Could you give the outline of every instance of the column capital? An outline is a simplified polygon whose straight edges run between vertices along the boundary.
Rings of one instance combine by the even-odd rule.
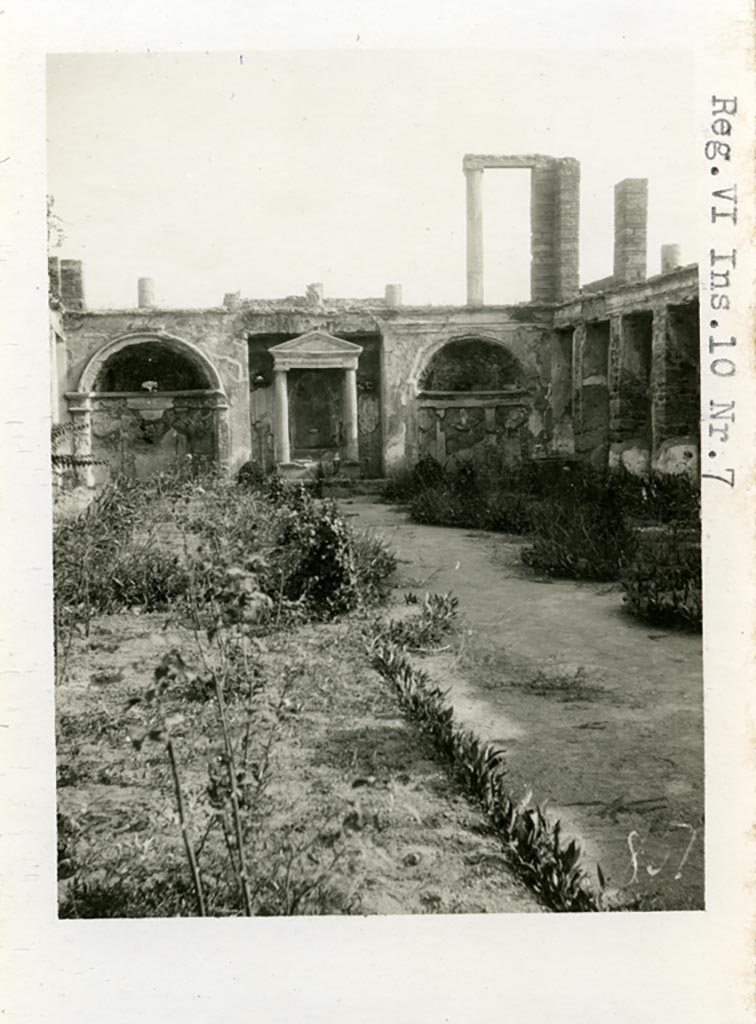
[[[91,412],[92,408],[91,397],[91,393],[87,392],[66,392],[65,397],[69,412],[74,414]]]
[[[473,172],[482,172],[485,168],[485,158],[478,155],[468,154],[463,157],[463,171],[465,174],[469,174]]]

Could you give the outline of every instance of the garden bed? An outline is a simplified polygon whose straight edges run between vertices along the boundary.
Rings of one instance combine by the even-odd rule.
[[[501,847],[483,816],[439,762],[430,745],[402,715],[392,690],[367,663],[359,621],[306,626],[270,639],[256,666],[267,693],[268,715],[259,747],[274,735],[265,797],[249,842],[253,911],[257,914],[369,914],[530,912],[541,909],[533,896],[510,873]],[[60,907],[61,916],[168,916],[197,914],[181,840],[169,762],[161,744],[146,744],[137,752],[131,741],[143,727],[137,709],[125,711],[129,700],[151,686],[154,668],[171,649],[191,649],[193,636],[161,614],[126,614],[96,618],[87,641],[77,641],[70,657],[68,677],[57,693],[59,799]],[[197,846],[209,824],[208,769],[222,744],[212,704],[176,696],[166,706],[168,716],[183,715],[173,737],[192,837]],[[222,841],[212,831],[199,856],[209,915],[234,915],[242,912]],[[228,701],[229,728],[237,740],[246,723],[244,701]]]
[[[81,518],[61,520],[55,537],[56,593],[58,805],[60,915],[66,917],[204,916],[527,911],[542,909],[507,867],[505,852],[479,809],[437,761],[425,737],[402,717],[396,695],[369,665],[367,642],[396,561],[386,545],[372,535],[354,533],[333,504],[316,502],[302,490],[286,491],[274,480],[260,494],[215,481],[158,483],[145,487],[122,484],[98,496]]]

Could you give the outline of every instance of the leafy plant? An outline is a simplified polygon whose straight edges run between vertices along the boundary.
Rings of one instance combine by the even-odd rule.
[[[609,494],[594,503],[562,502],[552,499],[542,501],[533,515],[535,537],[532,544],[522,551],[522,560],[533,568],[550,576],[560,576],[577,579],[614,580],[631,556],[634,540],[633,535],[627,526],[620,506],[615,495]]]
[[[426,594],[419,613],[402,619],[393,619],[373,625],[373,637],[380,637],[383,642],[395,645],[398,648],[409,650],[431,649],[438,646],[447,634],[455,629],[458,612],[458,600],[451,592],[443,595],[435,594]]]
[[[67,470],[76,472],[81,469],[101,465],[103,461],[97,459],[90,453],[76,452],[76,446],[85,431],[84,427],[72,421],[51,424],[51,436],[50,445],[52,470],[57,473]],[[72,451],[61,451],[62,445],[67,445]]]
[[[356,580],[356,585],[361,604],[367,606],[383,604],[390,594],[392,578],[396,570],[397,562],[396,555],[385,540],[378,535],[366,531],[356,534],[352,532],[351,539],[352,554]]]
[[[395,560],[383,543],[366,537],[354,538],[334,501],[316,502],[304,488],[300,487],[282,512],[274,561],[280,577],[281,592],[289,601],[303,601],[314,616],[326,619],[384,598],[387,592],[387,581],[395,567]]]
[[[446,479],[446,474],[442,465],[436,460],[429,456],[424,456],[410,469],[403,469],[396,472],[388,479],[381,492],[385,501],[405,501],[429,489],[442,485]]]
[[[674,524],[656,532],[653,543],[647,540],[637,545],[635,557],[624,570],[622,578],[625,605],[634,615],[652,624],[662,626],[680,626],[700,630],[702,621],[702,575],[700,541],[696,533],[689,528]]]

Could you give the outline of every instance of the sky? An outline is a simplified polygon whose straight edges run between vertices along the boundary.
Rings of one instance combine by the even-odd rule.
[[[323,282],[326,295],[348,297],[382,296],[386,283],[402,283],[405,303],[463,304],[465,297],[465,189],[461,163],[464,153],[534,153],[576,157],[581,163],[581,281],[588,282],[612,273],[613,184],[626,177],[649,178],[649,273],[658,272],[661,243],[679,242],[684,263],[696,260],[694,168],[699,160],[694,103],[694,67],[684,51],[551,52],[370,50],[179,54],[52,55],[48,59],[47,91],[48,187],[66,235],[55,255],[83,260],[87,303],[90,308],[135,306],[138,276],[154,277],[158,302],[167,307],[216,306],[227,292],[239,291],[245,299],[303,294],[308,283]],[[484,176],[485,299],[491,303],[526,301],[529,296],[529,174],[525,171],[487,171]]]

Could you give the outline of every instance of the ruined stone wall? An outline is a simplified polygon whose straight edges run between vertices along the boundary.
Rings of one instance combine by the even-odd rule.
[[[700,388],[699,379],[698,277],[696,267],[687,267],[622,287],[613,284],[601,293],[590,293],[555,310],[556,335],[563,338],[572,332],[573,381],[572,410],[575,454],[600,464],[623,465],[635,473],[654,468],[666,472],[697,472]],[[563,393],[563,381],[552,379],[552,393]],[[549,448],[556,452],[563,440],[554,434]]]
[[[624,465],[637,472],[652,466],[667,471],[692,470],[696,466],[699,416],[697,270],[689,266],[640,282],[583,294],[560,305],[532,303],[503,307],[391,307],[381,300],[343,301],[236,302],[229,308],[206,310],[69,311],[63,319],[64,342],[57,342],[61,375],[58,398],[62,416],[67,408],[64,393],[77,391],[82,371],[92,355],[116,338],[134,333],[173,335],[199,347],[217,370],[228,402],[227,461],[232,472],[250,457],[272,467],[274,408],[270,346],[319,328],[364,346],[357,377],[361,470],[364,477],[383,475],[415,461],[424,450],[447,458],[480,445],[498,445],[523,458],[553,453],[589,459],[597,465]],[[506,347],[521,369],[521,385],[498,395],[419,397],[421,375],[436,352],[459,339],[477,339]],[[558,177],[560,162],[550,168]]]
[[[421,452],[421,433],[430,427],[419,419],[424,414],[418,396],[420,377],[433,355],[450,342],[465,339],[477,339],[505,346],[521,366],[523,385],[521,393],[506,401],[484,400],[479,396],[451,401],[449,407],[470,405],[470,412],[455,425],[457,430],[469,435],[469,447],[494,442],[497,435],[505,436],[523,426],[529,439],[522,454],[531,454],[547,440],[548,393],[550,374],[550,310],[535,305],[484,309],[441,308],[422,310],[404,310],[401,315],[387,320],[382,324],[383,344],[382,382],[384,433],[384,463],[387,473],[415,462]],[[450,423],[459,414],[450,412]]]
[[[61,393],[78,391],[82,372],[92,356],[115,339],[130,334],[168,334],[192,343],[204,353],[218,372],[228,403],[228,452],[223,453],[231,470],[238,468],[250,455],[249,392],[247,349],[246,340],[237,334],[234,315],[221,310],[190,311],[136,310],[127,311],[70,312],[65,315],[65,339],[67,366],[65,381],[61,383]],[[62,406],[67,404],[63,397]]]

